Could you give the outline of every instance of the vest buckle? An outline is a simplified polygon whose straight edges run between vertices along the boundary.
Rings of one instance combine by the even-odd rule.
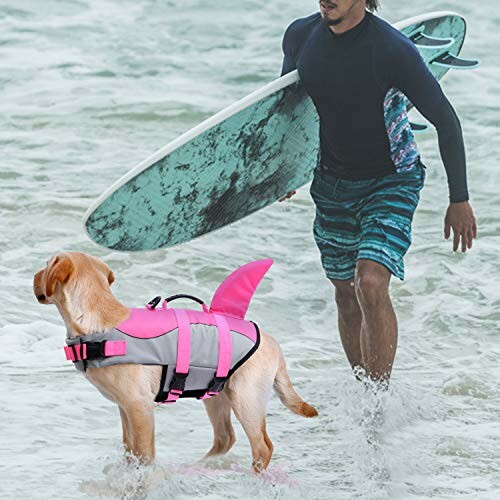
[[[175,371],[172,379],[170,383],[169,392],[177,393],[178,394],[182,394],[185,388],[185,384],[188,373],[179,373]]]
[[[220,377],[214,376],[214,377],[209,386],[207,389],[207,394],[212,395],[216,395],[220,393],[223,389],[226,381],[227,381],[227,377]]]
[[[102,357],[105,357],[105,341],[103,342],[85,342],[85,343],[87,350],[87,354],[86,359],[90,360]]]

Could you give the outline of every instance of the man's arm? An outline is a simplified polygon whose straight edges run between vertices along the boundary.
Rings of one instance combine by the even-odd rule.
[[[281,76],[283,76],[291,72],[296,69],[296,67],[295,62],[291,56],[284,53],[284,57],[283,62]]]
[[[296,69],[296,63],[291,46],[291,41],[290,26],[285,33],[283,39],[282,44],[282,48],[284,56],[281,75],[282,76]]]
[[[428,69],[417,48],[412,44],[408,43],[398,51],[392,63],[394,69],[393,84],[405,94],[415,106],[420,113],[436,127],[438,135],[440,152],[447,173],[450,196],[450,202],[454,203],[468,201],[469,197],[467,186],[465,149],[460,121],[454,109],[444,94],[437,80]]]
[[[296,69],[296,65],[295,58],[293,55],[290,44],[290,26],[285,33],[283,39],[282,44],[282,48],[284,56],[282,67],[281,76],[283,76],[291,72]],[[296,194],[296,191],[291,191],[283,197],[279,199],[279,202],[283,202]]]
[[[444,224],[444,233],[447,240],[450,236],[453,229],[453,250],[456,251],[461,246],[462,252],[466,252],[467,248],[471,249],[473,240],[477,237],[477,227],[475,218],[472,208],[468,202],[469,196],[467,185],[465,150],[461,126],[457,114],[443,92],[438,82],[427,67],[416,47],[409,43],[404,45],[392,63],[395,73],[393,77],[394,85],[406,95],[421,114],[437,128],[441,156],[447,173],[450,197],[450,204],[447,211]]]

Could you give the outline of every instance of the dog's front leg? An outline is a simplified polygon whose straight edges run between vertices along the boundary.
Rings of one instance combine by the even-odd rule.
[[[122,435],[123,443],[126,454],[128,454],[132,453],[132,447],[128,429],[128,423],[126,413],[121,409],[123,408],[119,408],[122,426]]]
[[[126,449],[141,462],[145,464],[150,464],[154,461],[155,455],[154,416],[154,408],[150,401],[135,401],[125,403],[120,406],[120,413],[122,417],[123,435],[124,444]]]

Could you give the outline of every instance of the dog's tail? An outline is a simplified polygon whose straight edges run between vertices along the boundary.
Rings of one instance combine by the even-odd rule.
[[[293,387],[287,371],[284,357],[280,350],[280,357],[278,369],[274,381],[274,389],[283,404],[292,412],[307,418],[311,418],[317,416],[318,414],[317,410],[312,406],[302,400]]]

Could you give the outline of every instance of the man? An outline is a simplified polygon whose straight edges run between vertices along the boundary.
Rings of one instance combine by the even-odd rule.
[[[314,233],[326,274],[335,287],[339,329],[343,347],[353,369],[360,370],[370,379],[386,385],[391,373],[397,345],[397,321],[388,292],[391,275],[404,279],[403,257],[411,244],[411,223],[426,176],[406,113],[406,96],[437,129],[441,155],[448,177],[450,201],[445,220],[445,237],[449,238],[452,229],[454,234],[453,250],[471,248],[477,231],[474,214],[468,200],[465,154],[460,122],[454,110],[411,41],[373,13],[378,8],[379,0],[320,0],[320,13],[295,21],[286,31],[283,42],[284,58],[283,75],[297,68],[303,85],[314,102],[320,117],[320,157],[310,192],[316,205]]]

